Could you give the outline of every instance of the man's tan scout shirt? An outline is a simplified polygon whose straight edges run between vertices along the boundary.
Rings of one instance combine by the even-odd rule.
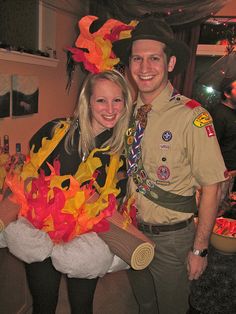
[[[178,195],[191,196],[199,186],[210,185],[218,182],[225,181],[225,176],[226,168],[219,147],[210,115],[205,109],[195,102],[181,95],[177,95],[173,96],[173,87],[169,82],[166,87],[156,99],[152,102],[152,109],[148,114],[148,121],[141,144],[143,165],[151,180],[155,181],[160,188]],[[129,192],[134,195],[138,212],[138,219],[146,222],[155,224],[162,223],[166,224],[173,223],[189,218],[192,214],[179,212],[162,207],[149,200],[143,195],[135,190],[138,188],[130,177],[129,182]],[[136,110],[143,104],[139,96],[137,103]]]

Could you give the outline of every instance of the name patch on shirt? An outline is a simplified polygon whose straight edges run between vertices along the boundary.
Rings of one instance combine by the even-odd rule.
[[[196,127],[201,128],[207,125],[212,124],[212,119],[208,112],[203,112],[197,116],[193,122],[193,123]]]
[[[169,144],[160,144],[160,149],[167,150],[171,147],[170,146]]]

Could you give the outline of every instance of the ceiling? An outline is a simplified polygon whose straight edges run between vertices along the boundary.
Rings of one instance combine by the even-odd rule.
[[[86,14],[91,14],[104,17],[113,17],[127,22],[128,20],[137,19],[141,16],[147,13],[157,13],[165,17],[167,21],[170,25],[183,25],[197,23],[204,21],[217,12],[225,5],[232,0],[156,0],[83,0],[41,0],[45,5],[50,6],[55,9],[62,10],[68,13],[75,15],[79,18],[86,12]]]

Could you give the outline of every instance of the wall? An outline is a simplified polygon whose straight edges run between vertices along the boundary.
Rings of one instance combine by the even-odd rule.
[[[0,61],[0,73],[10,74],[29,75],[37,76],[39,81],[39,112],[36,114],[18,117],[12,117],[0,119],[0,136],[3,143],[3,135],[8,133],[10,140],[10,152],[15,153],[15,143],[20,142],[22,145],[22,150],[24,153],[28,152],[28,140],[35,132],[35,131],[47,121],[57,117],[69,116],[72,112],[76,102],[78,91],[78,87],[81,81],[81,75],[75,73],[72,87],[69,94],[69,96],[65,89],[67,80],[66,71],[66,54],[63,49],[67,46],[71,46],[76,38],[77,32],[77,18],[71,14],[58,10],[56,12],[56,43],[57,57],[59,60],[57,67],[51,67],[1,60]]]
[[[232,0],[228,2],[220,11],[216,13],[216,16],[236,16],[236,1],[234,0]]]

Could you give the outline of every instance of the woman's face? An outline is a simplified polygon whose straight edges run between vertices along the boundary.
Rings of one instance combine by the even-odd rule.
[[[121,88],[115,83],[106,79],[98,79],[94,85],[92,94],[90,98],[90,104],[92,121],[92,127],[95,136],[107,129],[113,128],[115,126],[122,114],[125,106],[124,99]]]

